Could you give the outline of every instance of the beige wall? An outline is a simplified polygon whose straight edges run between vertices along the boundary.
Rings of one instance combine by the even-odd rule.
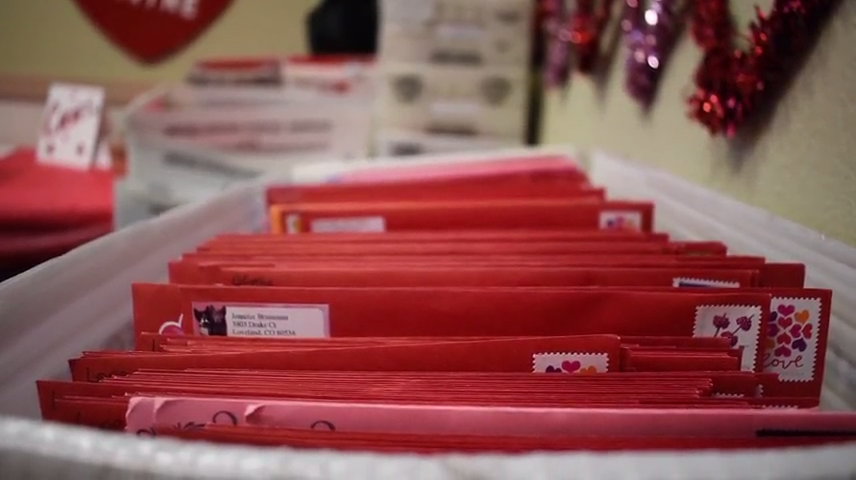
[[[64,78],[84,78],[89,79],[151,81],[181,78],[195,59],[203,56],[303,52],[305,48],[305,16],[318,0],[235,0],[231,7],[200,37],[186,49],[163,63],[153,66],[140,65],[111,45],[77,8],[72,0],[0,0],[0,74],[45,75]]]
[[[699,52],[686,34],[674,54],[661,83],[659,99],[647,119],[623,91],[625,51],[620,51],[611,68],[611,75],[600,91],[589,78],[575,77],[565,94],[554,92],[548,94],[541,139],[547,142],[569,142],[581,148],[602,147],[666,169],[676,174],[771,211],[856,246],[856,72],[856,1],[845,0],[824,32],[820,41],[801,73],[779,103],[772,119],[755,138],[743,143],[712,138],[699,126],[687,120],[684,100],[691,90],[691,77],[699,58]],[[746,1],[730,1],[744,27],[751,16],[753,4],[759,3],[766,8],[772,0]]]

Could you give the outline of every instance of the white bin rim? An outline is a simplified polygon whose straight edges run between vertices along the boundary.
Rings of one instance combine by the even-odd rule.
[[[392,479],[533,479],[540,478],[656,480],[675,479],[816,479],[849,478],[856,473],[856,444],[822,448],[805,448],[758,452],[701,452],[615,453],[533,454],[510,456],[488,455],[443,455],[431,456],[346,453],[269,448],[232,447],[161,439],[140,439],[131,436],[19,419],[0,419],[0,478],[188,478],[211,479],[336,479],[341,478],[375,480]]]

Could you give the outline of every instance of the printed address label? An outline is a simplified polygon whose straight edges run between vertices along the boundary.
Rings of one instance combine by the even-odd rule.
[[[383,233],[386,229],[385,221],[384,217],[375,216],[369,217],[331,218],[316,219],[311,222],[310,229],[311,233]]]
[[[271,338],[288,337],[311,338],[325,338],[329,336],[328,321],[328,307],[324,305],[291,305],[271,307],[247,306],[226,306],[226,335],[234,337],[266,337]]]

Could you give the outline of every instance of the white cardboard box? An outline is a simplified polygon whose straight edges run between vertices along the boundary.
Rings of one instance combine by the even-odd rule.
[[[530,60],[534,3],[529,0],[386,0],[381,3],[381,24],[379,42],[380,59],[385,62],[475,66],[505,66],[526,69]]]
[[[458,66],[429,66],[414,64],[383,64],[380,69],[377,104],[377,119],[379,127],[444,134],[461,134],[523,140],[526,132],[529,87],[527,70],[518,68],[498,67],[475,68]]]

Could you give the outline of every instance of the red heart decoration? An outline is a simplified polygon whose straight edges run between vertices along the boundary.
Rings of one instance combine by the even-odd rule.
[[[783,316],[788,316],[792,314],[796,311],[796,309],[794,305],[779,305],[777,309],[778,313]]]
[[[785,344],[783,345],[789,344],[792,340],[790,336],[784,333],[780,335],[776,339],[778,344]]]
[[[778,321],[778,323],[782,328],[786,329],[793,323],[793,319],[789,317],[780,317]]]
[[[774,351],[774,354],[778,357],[790,357],[792,353],[790,349],[785,346],[781,346]]]
[[[801,337],[802,329],[800,325],[798,324],[794,324],[791,328],[789,332],[791,336],[795,338],[799,338]]]
[[[113,43],[142,63],[155,63],[161,61],[185,48],[200,35],[231,5],[232,0],[74,0],[78,7],[101,31]]]
[[[561,365],[563,370],[564,370],[569,373],[571,373],[575,372],[581,368],[581,363],[578,361],[564,361]]]

